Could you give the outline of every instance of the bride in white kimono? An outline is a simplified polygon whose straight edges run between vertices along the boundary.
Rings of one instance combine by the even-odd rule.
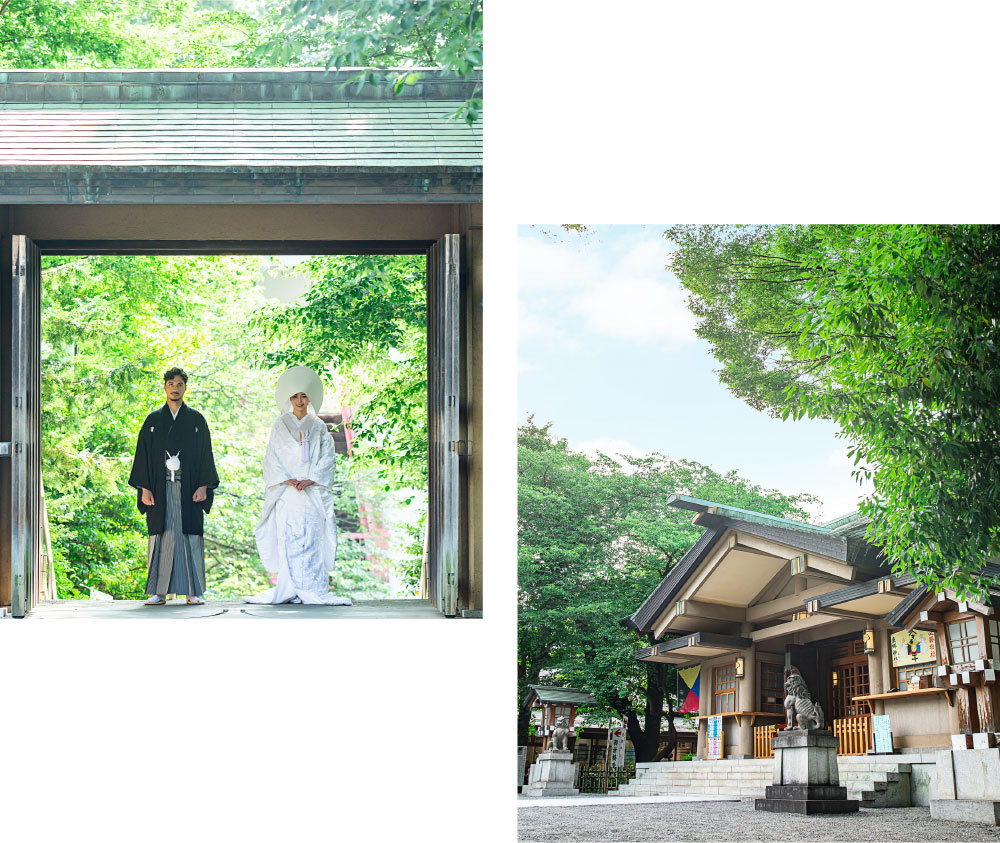
[[[351,600],[330,593],[328,573],[334,569],[337,544],[336,522],[331,488],[334,478],[336,458],[333,442],[325,423],[310,410],[323,406],[323,386],[317,374],[306,367],[293,367],[280,376],[276,390],[276,401],[281,414],[272,427],[263,464],[265,496],[261,517],[255,532],[260,559],[268,571],[277,573],[276,585],[263,593],[243,599],[249,603],[298,603],[336,605],[351,605]]]

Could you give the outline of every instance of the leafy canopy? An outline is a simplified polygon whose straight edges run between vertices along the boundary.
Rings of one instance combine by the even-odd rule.
[[[658,752],[661,718],[674,710],[676,681],[670,665],[635,663],[634,651],[651,643],[619,622],[634,612],[702,533],[687,513],[665,505],[670,494],[685,493],[782,517],[806,519],[801,505],[813,501],[808,495],[790,496],[756,486],[734,472],[720,474],[696,462],[670,459],[657,453],[646,457],[592,458],[570,450],[565,440],[551,438],[548,425],[539,427],[530,419],[518,431],[518,623],[519,699],[523,699],[528,684],[568,685],[585,689],[597,698],[603,711],[613,711],[625,721],[639,761],[651,760]],[[526,740],[527,712],[521,709],[521,740]]]
[[[752,405],[787,418],[829,418],[838,423],[858,467],[854,475],[872,480],[875,494],[861,505],[862,513],[870,518],[869,539],[882,546],[897,570],[910,570],[929,585],[978,593],[980,565],[1000,554],[1000,295],[1000,228],[980,225],[676,226],[665,234],[679,245],[670,265],[690,294],[689,305],[699,319],[699,333],[711,341],[723,381]]]
[[[397,94],[404,86],[418,84],[423,76],[413,67],[441,67],[461,78],[468,78],[483,64],[483,0],[296,0],[284,0],[273,6],[270,13],[268,34],[257,50],[258,56],[285,66],[320,63],[328,68],[357,67],[367,69],[355,75],[354,80],[360,85],[390,86]],[[478,85],[455,116],[473,125],[483,109]],[[397,69],[392,73],[382,73],[387,68]]]

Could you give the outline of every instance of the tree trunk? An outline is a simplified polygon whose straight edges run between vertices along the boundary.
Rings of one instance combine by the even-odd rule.
[[[522,704],[519,708],[517,727],[517,736],[518,746],[528,746],[530,739],[529,730],[531,718],[531,708]]]

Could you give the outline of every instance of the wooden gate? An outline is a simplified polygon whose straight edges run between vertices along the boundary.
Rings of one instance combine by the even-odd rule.
[[[39,250],[26,236],[13,236],[2,238],[2,293],[0,297],[0,356],[5,358],[0,379],[0,605],[9,605],[14,617],[22,617],[38,603],[41,579],[40,528],[40,291],[41,283]]]
[[[428,561],[422,592],[447,616],[457,615],[458,606],[459,484],[459,455],[464,452],[464,443],[459,440],[460,334],[461,307],[459,275],[461,236],[453,234],[444,236],[429,249],[427,260],[428,373],[428,437],[429,459],[428,504]]]
[[[772,742],[773,737],[779,733],[776,724],[771,724],[767,725],[754,727],[754,758],[767,758],[774,757],[774,752]]]
[[[872,745],[871,717],[867,714],[861,714],[833,720],[833,733],[839,739],[838,755],[865,755]]]

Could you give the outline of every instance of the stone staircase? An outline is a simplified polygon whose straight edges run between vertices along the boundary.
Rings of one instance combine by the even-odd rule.
[[[642,763],[637,764],[637,776],[608,795],[643,796],[667,794],[683,794],[740,798],[763,797],[765,788],[773,782],[774,762],[772,758],[732,760]],[[848,798],[858,799],[864,808],[907,807],[911,805],[910,764],[880,756],[839,756],[840,784],[848,789]]]
[[[890,808],[911,806],[911,764],[893,760],[886,760],[887,756],[838,756],[838,764],[841,785],[846,787],[848,798],[859,800],[862,808]]]
[[[723,760],[716,761],[695,760],[684,762],[667,762],[641,763],[636,766],[636,777],[608,795],[641,796],[667,794],[715,795],[739,797],[764,796],[764,788],[773,782],[774,759]]]

